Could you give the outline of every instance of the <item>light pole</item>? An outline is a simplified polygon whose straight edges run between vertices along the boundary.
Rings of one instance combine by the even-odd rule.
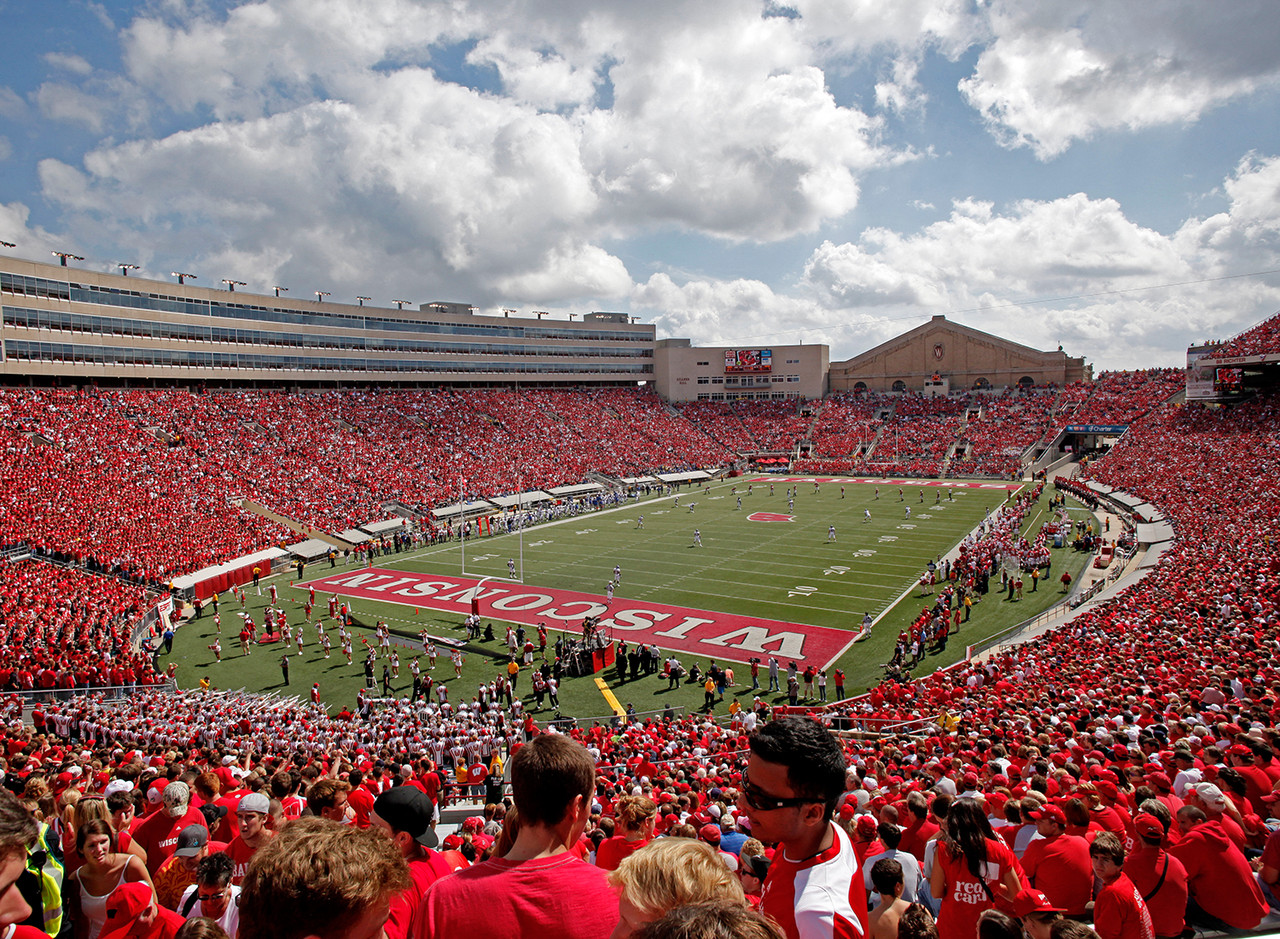
[[[276,298],[279,298],[282,291],[287,292],[288,288],[287,287],[279,286],[278,285],[273,287],[274,292]]]
[[[120,269],[121,275],[127,277],[129,270],[137,270],[141,268],[136,264],[119,262],[116,266]]]
[[[368,296],[357,296],[356,300],[357,299],[360,307],[363,307],[364,301],[373,299]]]
[[[67,252],[51,251],[52,255],[59,258],[62,267],[67,267],[68,259],[80,261],[84,261],[84,257]]]
[[[175,276],[178,280],[179,285],[184,285],[187,278],[188,279],[197,279],[197,275],[175,271],[171,272],[171,276]]]
[[[7,248],[11,248],[16,247],[16,243],[11,242],[4,240],[0,240],[0,246]]]
[[[399,299],[391,301],[396,304],[398,310],[403,310],[404,305],[411,303],[413,301],[405,300],[400,300]]]
[[[317,299],[317,303],[323,302],[323,297],[330,296],[332,292],[317,290],[314,292]]]
[[[227,285],[229,292],[235,292],[235,286],[245,286],[246,282],[230,279],[223,278],[221,282]]]

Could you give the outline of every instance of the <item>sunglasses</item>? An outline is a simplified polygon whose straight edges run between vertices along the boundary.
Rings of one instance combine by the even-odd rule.
[[[743,799],[747,806],[758,811],[767,811],[790,807],[796,807],[823,801],[817,799],[802,797],[779,797],[768,793],[751,783],[745,770],[742,777],[742,793]]]

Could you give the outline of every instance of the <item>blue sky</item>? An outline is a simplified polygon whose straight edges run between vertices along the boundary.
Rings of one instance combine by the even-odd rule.
[[[1228,336],[1280,310],[1280,265],[1280,22],[1271,3],[898,0],[607,3],[386,0],[103,0],[0,0],[7,55],[0,60],[0,234],[16,256],[45,260],[52,249],[73,250],[98,270],[129,260],[155,278],[187,269],[206,287],[231,277],[262,293],[282,283],[298,298],[326,289],[337,299],[467,300],[484,310],[631,311],[666,335],[707,343],[828,342],[837,361],[939,314],[1044,349],[1060,343],[1102,369],[1180,364],[1189,341]]]

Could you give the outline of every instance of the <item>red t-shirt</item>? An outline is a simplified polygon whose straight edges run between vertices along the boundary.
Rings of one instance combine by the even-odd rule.
[[[413,926],[414,939],[463,936],[467,939],[509,939],[514,936],[556,936],[565,939],[606,939],[619,922],[618,899],[601,870],[565,852],[550,857],[523,861],[491,859],[441,879],[430,887]]]
[[[389,918],[384,927],[386,939],[407,939],[414,915],[429,887],[441,878],[451,874],[453,870],[439,852],[424,848],[425,856],[409,859],[408,865],[412,886],[391,899]]]
[[[927,818],[919,819],[912,815],[912,822],[902,832],[899,850],[912,854],[919,861],[923,864],[926,844],[938,831],[939,827]]]
[[[1157,936],[1171,937],[1180,935],[1184,928],[1188,893],[1186,869],[1179,860],[1165,851],[1140,842],[1126,860],[1123,870],[1145,899]]]
[[[355,824],[360,828],[368,828],[370,824],[370,815],[374,807],[374,796],[362,785],[354,788],[348,793],[348,801],[355,813]]]
[[[1084,913],[1091,899],[1094,879],[1087,840],[1078,836],[1064,834],[1053,837],[1033,840],[1027,847],[1021,859],[1022,866],[1032,886],[1045,893],[1055,906],[1063,907],[1068,915],[1079,915]]]
[[[198,809],[189,808],[186,814],[179,818],[172,818],[163,810],[156,811],[145,820],[135,831],[135,839],[146,852],[147,860],[146,864],[149,874],[154,877],[162,863],[171,856],[176,849],[178,836],[183,829],[191,825],[197,825],[207,828],[203,815]]]
[[[1122,872],[1115,881],[1102,887],[1095,901],[1093,926],[1100,939],[1154,939],[1155,934],[1152,920],[1146,905],[1134,883]]]
[[[762,891],[761,911],[775,921],[789,939],[860,939],[869,935],[866,891],[853,846],[844,830],[833,824],[834,839],[831,846],[814,857],[799,861],[790,860],[781,846],[776,852]]]
[[[648,839],[642,839],[631,841],[620,835],[615,835],[603,841],[597,850],[595,863],[600,870],[611,871],[616,870],[620,863],[627,857],[648,843]]]
[[[1009,870],[1021,871],[1018,860],[1006,843],[1000,839],[986,841],[988,856],[982,879],[988,885],[985,889],[969,870],[962,854],[955,853],[940,844],[934,862],[942,866],[946,879],[946,893],[942,900],[937,924],[940,939],[972,939],[976,934],[977,921],[981,913],[997,906],[991,897],[999,895],[999,885]]]
[[[227,846],[224,851],[233,862],[232,884],[237,886],[241,885],[247,872],[247,868],[250,861],[257,849],[250,847],[238,834]]]

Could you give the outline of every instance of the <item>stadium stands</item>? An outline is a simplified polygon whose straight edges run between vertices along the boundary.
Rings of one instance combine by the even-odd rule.
[[[825,716],[865,728],[910,723],[914,732],[845,737],[855,797],[845,820],[901,809],[909,791],[983,793],[989,814],[1003,822],[1001,806],[1038,794],[1086,812],[1081,831],[1111,828],[1131,837],[1132,817],[1143,796],[1165,794],[1184,751],[1231,794],[1246,846],[1261,849],[1276,802],[1265,789],[1231,786],[1258,747],[1271,753],[1280,705],[1280,604],[1274,588],[1280,565],[1275,533],[1280,516],[1273,488],[1280,451],[1280,402],[1263,397],[1227,410],[1164,402],[1176,380],[1165,372],[1109,376],[1095,396],[1042,389],[985,399],[981,423],[965,429],[979,460],[1033,443],[1067,413],[1099,423],[1130,422],[1129,431],[1107,456],[1089,466],[1088,477],[1148,500],[1170,516],[1178,542],[1146,578],[1030,643],[908,683],[887,681],[862,698],[830,707]],[[32,537],[70,548],[70,521],[53,526],[22,506],[54,484],[98,513],[91,485],[142,486],[154,474],[158,493],[184,481],[193,507],[214,490],[210,479],[335,524],[386,492],[425,502],[453,483],[450,478],[423,485],[379,467],[372,454],[381,446],[384,460],[513,444],[498,463],[507,474],[551,440],[570,451],[563,468],[533,459],[527,472],[537,480],[662,455],[667,466],[797,432],[782,417],[754,409],[745,418],[721,408],[693,407],[683,413],[708,433],[683,442],[691,427],[655,400],[623,394],[468,392],[294,399],[270,394],[188,396],[175,392],[133,392],[99,396],[23,391],[1,396],[9,460],[40,481],[15,494],[18,470],[9,471],[4,500],[6,541]],[[217,763],[224,750],[251,751],[266,775],[293,759],[337,769],[406,764],[405,779],[424,779],[424,758],[450,767],[477,761],[531,732],[517,707],[508,707],[500,683],[477,690],[476,705],[393,705],[355,721],[294,703],[231,695],[143,695],[132,708],[107,709],[92,696],[49,705],[41,715],[56,727],[77,727],[87,758],[60,741],[44,759],[58,768],[101,760],[95,787],[134,754],[158,757],[161,778],[172,747],[207,746],[196,758]],[[760,715],[739,713],[723,727],[702,716],[571,730],[597,755],[601,807],[639,785],[662,806],[661,830],[677,830],[682,803],[703,828],[733,808],[746,756],[746,734]],[[63,672],[86,669],[85,685],[103,680],[102,668],[71,651],[90,638],[115,652],[142,607],[142,591],[101,578],[24,561],[0,567],[5,652],[31,656],[32,681],[44,657],[67,649]],[[935,465],[957,438],[973,398],[958,406],[912,401],[889,421],[920,460],[896,467]],[[959,580],[1015,555],[1024,566],[1043,559],[1045,543],[1017,538],[1017,521],[1035,502],[1027,497],[996,513],[954,566]],[[354,469],[310,508],[282,471],[235,467],[232,459]],[[850,421],[872,421],[866,401],[838,400],[828,422],[819,414],[814,437],[844,449]],[[123,545],[152,559],[179,553],[163,526],[155,544]],[[9,754],[33,747],[34,729],[8,728]],[[491,471],[467,485],[482,492],[508,481]],[[182,442],[172,449],[145,430],[154,425]],[[590,431],[603,425],[617,440]]]
[[[1280,354],[1280,312],[1259,324],[1241,333],[1213,351],[1215,358],[1272,354]]]

